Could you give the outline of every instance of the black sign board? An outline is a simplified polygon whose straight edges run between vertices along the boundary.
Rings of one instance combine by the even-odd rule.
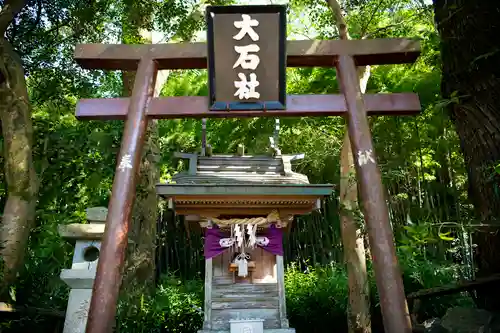
[[[285,109],[286,93],[286,5],[252,5],[250,6],[208,6],[206,11],[207,29],[209,92],[209,106],[211,110],[270,110]]]

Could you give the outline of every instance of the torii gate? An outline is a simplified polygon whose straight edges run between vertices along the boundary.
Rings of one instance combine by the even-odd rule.
[[[410,63],[415,61],[420,53],[419,41],[404,39],[342,40],[286,41],[286,67],[336,67],[343,95],[287,95],[285,109],[267,109],[209,110],[209,101],[213,97],[178,97],[152,98],[157,71],[165,69],[207,69],[207,53],[213,52],[209,33],[209,50],[205,43],[187,43],[144,45],[83,44],[76,47],[74,57],[83,68],[110,70],[137,70],[136,77],[131,98],[93,99],[81,99],[77,106],[76,117],[82,120],[100,119],[105,120],[121,119],[126,121],[113,184],[106,224],[88,318],[86,333],[109,333],[115,316],[127,243],[127,237],[132,208],[135,198],[137,172],[148,119],[276,117],[346,116],[360,190],[363,211],[368,231],[385,330],[389,333],[411,333],[411,327],[400,270],[397,261],[391,227],[379,168],[377,164],[367,117],[369,115],[414,115],[421,111],[418,95],[410,93],[378,94],[361,94],[355,66]],[[233,15],[244,7],[264,7],[260,6],[231,6]]]

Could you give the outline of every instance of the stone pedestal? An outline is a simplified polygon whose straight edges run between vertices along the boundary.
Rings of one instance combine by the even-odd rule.
[[[59,277],[71,288],[68,302],[64,327],[64,333],[85,333],[87,319],[99,255],[101,244],[100,240],[104,232],[107,210],[105,207],[96,207],[87,209],[87,216],[88,224],[72,224],[59,226],[59,232],[63,238],[70,239],[75,241],[75,249],[71,269],[63,269]]]

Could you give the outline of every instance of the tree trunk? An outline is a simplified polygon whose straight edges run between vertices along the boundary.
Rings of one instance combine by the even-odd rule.
[[[468,173],[469,185],[469,198],[474,205],[476,214],[480,222],[491,225],[475,232],[474,240],[477,245],[476,260],[478,277],[500,272],[500,235],[498,231],[500,211],[500,198],[498,188],[498,178],[492,177],[494,173],[494,166],[500,164],[500,77],[498,67],[500,60],[500,51],[495,41],[500,34],[500,13],[496,1],[454,0],[435,0],[434,4],[437,27],[441,37],[442,72],[442,93],[444,98],[452,100],[448,108],[460,138],[462,151],[464,155]],[[478,292],[479,305],[489,310],[500,311],[500,285]]]
[[[133,285],[138,285],[146,287],[154,287],[155,269],[156,235],[156,227],[158,216],[158,201],[156,191],[156,185],[160,179],[158,164],[160,158],[158,125],[157,120],[149,120],[146,131],[146,135],[139,172],[136,198],[133,209],[133,215],[129,238],[132,242],[129,247],[126,269],[124,276],[125,287],[133,281]],[[124,17],[122,43],[152,44],[152,32],[145,29],[149,24],[150,17],[137,15],[145,11],[134,7],[142,5],[138,2],[132,1],[125,1],[126,8]],[[122,73],[123,85],[123,97],[131,96],[135,78],[136,71],[131,71]],[[159,71],[156,79],[155,96],[159,95],[168,75],[168,71]]]
[[[359,211],[358,202],[357,182],[351,146],[348,134],[346,129],[344,140],[341,153],[341,179],[340,183],[341,223],[342,240],[344,249],[344,257],[347,267],[349,290],[349,306],[348,315],[349,333],[371,333],[370,303],[370,294],[366,264],[366,254],[364,242],[364,234],[356,219],[356,215]],[[370,66],[359,67],[360,87],[362,92],[366,92],[366,87],[370,74]]]
[[[7,201],[4,208],[3,216],[0,226],[0,257],[3,261],[3,277],[0,287],[0,293],[4,294],[8,286],[15,281],[20,268],[23,264],[24,256],[30,231],[35,219],[35,209],[37,198],[38,182],[32,156],[33,132],[31,114],[31,107],[28,95],[24,73],[21,60],[7,40],[0,36],[0,72],[3,79],[0,83],[0,117],[2,125],[2,132],[4,139],[4,158],[5,162],[4,169],[7,186]]]
[[[157,120],[149,120],[146,133],[146,139],[144,145],[142,158],[139,171],[139,179],[137,187],[137,195],[133,210],[133,217],[131,239],[133,242],[131,249],[135,249],[131,253],[127,267],[132,269],[130,278],[135,278],[136,282],[154,288],[156,247],[156,243],[158,212],[158,197],[156,191],[156,185],[160,180],[160,171],[158,165],[161,153],[158,145],[159,139],[158,124]],[[154,96],[159,96],[162,88],[168,77],[168,71],[158,71]]]
[[[129,247],[125,276],[125,288],[133,281],[132,285],[137,285],[154,287],[155,267],[155,252],[156,226],[158,215],[158,204],[155,186],[159,180],[159,170],[157,164],[159,156],[157,120],[149,120],[146,131],[146,138],[143,149],[139,171],[136,198],[133,209],[131,232],[129,238],[132,242]],[[122,73],[123,81],[123,97],[131,96],[135,78],[136,71],[130,71]],[[146,43],[151,43],[152,39],[152,32],[138,29],[141,42]],[[157,81],[157,85],[162,83]]]
[[[370,301],[370,294],[366,264],[366,254],[364,242],[365,241],[363,232],[358,223],[355,215],[359,212],[357,184],[356,174],[351,146],[346,126],[346,131],[341,152],[340,183],[340,200],[341,208],[340,212],[342,241],[344,250],[344,257],[347,267],[349,291],[348,320],[348,325],[349,333],[371,333]],[[349,39],[348,29],[339,4],[337,0],[329,0],[328,2],[333,12],[339,33],[340,38],[345,40]],[[363,94],[366,90],[367,84],[371,73],[370,66],[358,67],[358,74],[360,81],[360,89]]]

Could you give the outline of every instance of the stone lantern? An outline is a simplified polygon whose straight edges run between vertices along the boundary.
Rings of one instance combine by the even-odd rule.
[[[71,269],[63,269],[59,277],[71,288],[69,296],[63,333],[84,333],[85,331],[92,292],[101,245],[101,239],[104,233],[107,212],[107,208],[101,207],[95,207],[86,209],[88,224],[81,224],[77,223],[59,226],[59,233],[64,239],[68,239],[75,242],[75,247]]]

